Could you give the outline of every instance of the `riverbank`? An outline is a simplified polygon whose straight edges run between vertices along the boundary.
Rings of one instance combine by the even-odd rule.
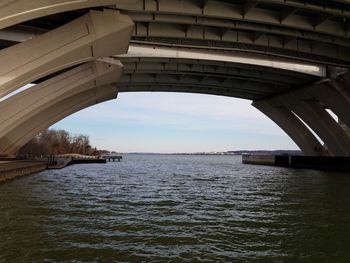
[[[93,158],[89,156],[79,155],[66,155],[64,156],[55,156],[48,158],[44,158],[41,160],[34,161],[26,160],[18,160],[9,158],[0,160],[0,184],[13,179],[27,175],[43,171],[47,169],[61,169],[67,166],[77,164],[107,163],[107,158]],[[112,159],[117,158],[118,162],[123,157],[119,156]]]
[[[10,180],[27,175],[43,171],[47,169],[47,162],[35,161],[13,160],[9,160],[7,161],[0,161],[0,183],[3,183]]]

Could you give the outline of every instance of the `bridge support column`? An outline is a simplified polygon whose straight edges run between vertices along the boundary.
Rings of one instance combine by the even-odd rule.
[[[322,103],[325,107],[333,111],[337,116],[339,118],[350,128],[350,100],[348,101],[344,95],[344,93],[340,93],[330,82],[326,82],[314,87],[313,86],[310,92],[312,96]]]
[[[282,98],[281,98],[290,110],[297,114],[314,132],[318,134],[328,148],[329,152],[334,156],[350,156],[350,140],[346,133],[339,125],[329,114],[319,102],[314,100],[305,101],[301,98],[291,94]]]
[[[325,151],[323,147],[317,139],[301,121],[289,110],[285,107],[281,106],[274,106],[273,101],[256,101],[251,104],[262,112],[272,120],[289,135],[292,139],[299,147],[305,155],[314,156],[320,156],[325,155]]]
[[[345,97],[348,102],[350,103],[350,73],[348,73],[340,77],[340,79],[334,80],[330,82],[330,85],[336,89],[341,95]]]
[[[13,129],[7,136],[0,139],[0,154],[3,153],[10,155],[15,153],[32,138],[43,130],[49,127],[53,124],[74,113],[91,106],[117,97],[117,88],[114,86],[103,86],[84,91],[50,105]]]
[[[0,103],[0,121],[1,125],[0,132],[0,138],[5,137],[16,127],[42,110],[58,101],[61,101],[65,98],[70,97],[85,90],[100,86],[106,85],[117,81],[120,77],[122,70],[122,65],[118,60],[110,59],[106,59],[111,63],[99,61],[88,62],[69,71],[54,77],[37,85],[15,95]]]
[[[54,14],[73,10],[99,6],[113,5],[117,5],[118,0],[57,0],[53,1],[43,0],[1,0],[0,7],[0,29],[7,27],[37,18]]]
[[[0,98],[25,85],[33,81],[62,69],[98,58],[113,55],[127,53],[128,47],[132,32],[133,26],[132,20],[127,16],[119,14],[117,10],[104,10],[102,11],[91,11],[87,14],[59,28],[35,38],[0,51],[0,61],[2,62],[0,66]]]

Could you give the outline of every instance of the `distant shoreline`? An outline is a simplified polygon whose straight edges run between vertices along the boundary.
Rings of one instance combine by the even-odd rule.
[[[216,152],[208,152],[186,153],[163,153],[141,152],[132,152],[124,153],[122,154],[139,155],[198,155],[202,156],[206,155],[211,156],[239,156],[248,154],[255,155],[302,155],[302,151],[292,150],[277,150],[273,151],[263,150],[240,150],[238,151]]]

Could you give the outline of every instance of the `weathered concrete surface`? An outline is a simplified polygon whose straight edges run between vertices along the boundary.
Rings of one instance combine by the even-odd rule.
[[[39,36],[35,38],[0,51],[0,61],[2,62],[0,66],[0,98],[25,85],[47,75],[58,71],[81,63],[108,56],[127,53],[129,43],[133,28],[133,22],[128,16],[120,15],[118,11],[114,10],[109,10],[97,11],[93,10],[85,15],[61,27]]]
[[[313,100],[307,100],[306,98],[297,96],[293,96],[293,94],[289,94],[288,96],[284,96],[283,100],[287,107],[300,117],[323,141],[327,146],[332,157],[333,156],[350,156],[350,140],[348,136],[345,132],[339,125],[336,120],[334,120],[319,101]]]
[[[2,29],[26,21],[45,16],[51,15],[57,13],[86,8],[92,7],[112,5],[116,5],[121,0],[57,0],[53,1],[45,0],[2,0],[0,4],[0,29]]]
[[[0,184],[13,179],[34,173],[40,172],[46,169],[48,165],[44,162],[26,161],[0,161]]]
[[[289,136],[299,147],[303,152],[305,154],[312,156],[318,156],[325,155],[325,151],[322,145],[306,126],[289,110],[285,107],[279,106],[275,107],[276,102],[272,100],[267,100],[263,101],[254,102],[252,105],[258,109],[277,124],[280,128],[284,130]]]
[[[249,164],[264,165],[268,165],[272,166],[275,165],[275,156],[267,155],[243,155],[242,158],[242,162],[245,164]]]
[[[349,123],[349,75],[345,75],[344,81],[331,83],[327,90],[316,84],[315,90],[309,92],[303,87],[319,83],[321,77],[330,78],[326,65],[348,66],[350,62],[350,52],[348,19],[350,15],[347,6],[340,5],[334,10],[326,3],[312,5],[298,1],[228,1],[202,1],[183,0],[179,1],[127,0],[114,3],[127,16],[120,15],[117,10],[92,11],[77,19],[84,11],[61,13],[57,16],[46,16],[31,22],[45,33],[33,39],[0,51],[0,61],[5,61],[0,68],[0,97],[31,81],[68,67],[100,57],[119,54],[128,49],[134,21],[136,25],[133,35],[134,43],[146,45],[156,59],[163,55],[161,51],[173,52],[174,56],[157,64],[140,63],[145,59],[138,51],[132,59],[141,60],[129,64],[129,71],[115,84],[120,91],[161,91],[192,92],[246,98],[258,102],[278,95],[281,105],[267,104],[260,107],[293,138],[306,154],[322,155],[327,147],[327,154],[338,156],[350,156],[350,139],[328,113],[326,109],[331,108],[345,123]],[[43,100],[27,110],[33,114],[22,118],[23,123],[17,124],[16,118],[8,117],[8,123],[12,122],[11,130],[0,136],[0,150],[11,153],[42,128],[88,105],[94,104],[99,97],[90,89],[80,98],[69,92],[54,99],[42,94]],[[0,11],[13,6],[13,14],[22,15],[21,8],[34,17],[60,12],[78,7],[83,1],[44,1],[4,0],[0,5]],[[196,67],[196,63],[187,63],[188,58],[194,61],[206,56],[217,62],[201,68]],[[299,69],[316,77],[309,81],[295,82],[300,74]],[[109,1],[86,0],[86,5],[104,5]],[[237,60],[237,50],[253,53]],[[274,74],[282,68],[294,71],[282,76]],[[311,22],[315,12],[326,16]],[[206,54],[213,49],[219,49],[224,54]],[[233,73],[228,65],[241,64]],[[181,60],[174,68],[166,68],[171,63]],[[185,52],[186,56],[181,57],[184,48],[192,49]],[[317,134],[320,140],[310,132],[309,127]],[[233,52],[228,62],[229,52]],[[257,64],[258,57],[263,60]],[[3,17],[12,16],[4,13]],[[293,12],[286,12],[291,8]]]
[[[311,156],[328,156],[341,157],[350,156],[350,138],[344,129],[339,124],[336,118],[332,116],[328,109],[347,124],[350,123],[350,119],[349,115],[350,109],[350,102],[347,97],[349,90],[349,84],[350,73],[345,73],[335,78],[331,78],[311,85],[290,90],[284,93],[253,102],[253,105],[278,124],[296,143],[305,154]],[[283,107],[288,110],[288,115],[281,116],[279,113]],[[317,134],[320,140],[310,133],[310,130]],[[298,127],[294,124],[298,122]]]
[[[52,105],[69,97],[87,90],[101,86],[107,85],[118,80],[122,70],[122,66],[120,62],[114,59],[106,59],[102,61],[95,61],[86,63],[43,82],[37,85],[15,95],[0,103],[0,121],[1,125],[0,134],[0,138],[4,138],[9,136],[8,134],[13,132],[20,124],[25,122],[37,114],[41,112],[43,118],[45,118],[45,110]],[[0,153],[4,153],[4,151],[0,144]]]
[[[341,157],[319,156],[293,156],[275,155],[243,155],[242,158],[242,164],[263,165],[267,165],[284,167],[291,168],[305,169],[324,170],[332,171],[349,172],[350,170],[350,157]]]
[[[108,85],[107,86],[95,87],[67,97],[58,97],[62,98],[51,105],[47,105],[30,118],[26,119],[24,122],[20,122],[17,126],[13,126],[12,132],[9,132],[7,136],[0,138],[0,150],[4,153],[10,155],[15,153],[26,143],[37,134],[55,123],[72,114],[93,105],[109,100],[117,98],[118,91],[116,87]]]

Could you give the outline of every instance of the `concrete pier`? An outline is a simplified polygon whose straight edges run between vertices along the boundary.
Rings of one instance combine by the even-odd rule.
[[[102,158],[110,162],[114,161],[112,162],[118,161],[119,163],[122,159],[122,156],[120,155],[106,155],[102,156]]]
[[[243,155],[242,157],[242,161],[244,164],[248,164],[265,165],[274,166],[275,164],[275,156],[267,155]]]
[[[294,168],[309,169],[320,170],[339,171],[350,172],[350,157],[340,157],[318,156],[299,156],[277,155],[273,156],[269,155],[242,155],[242,164],[266,165],[284,167]]]
[[[98,163],[96,164],[102,163],[106,163],[106,160],[105,159],[91,158],[73,158],[71,162],[70,161],[69,165],[78,164],[91,164],[96,163],[94,164]]]
[[[49,164],[48,168],[51,169],[61,169],[67,166],[76,164],[80,164],[107,163],[106,159],[102,158],[98,158],[94,156],[90,156],[77,154],[62,154],[64,155],[54,156],[50,156],[49,159]]]
[[[0,161],[0,184],[13,179],[34,173],[40,172],[46,170],[47,166],[46,162],[26,161]]]

